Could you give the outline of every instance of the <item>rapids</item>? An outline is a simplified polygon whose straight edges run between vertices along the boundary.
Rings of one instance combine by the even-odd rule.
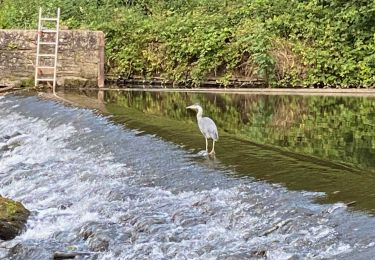
[[[81,259],[245,259],[266,257],[270,259],[289,259],[364,258],[374,252],[375,242],[374,217],[357,212],[350,212],[343,203],[320,205],[311,201],[323,193],[290,191],[280,185],[272,184],[248,177],[236,178],[228,168],[210,168],[209,164],[192,160],[196,155],[180,146],[162,139],[157,136],[138,132],[125,126],[115,124],[93,110],[66,106],[61,103],[43,99],[37,96],[10,96],[0,97],[0,194],[22,202],[32,213],[27,224],[27,230],[11,242],[0,242],[0,259],[50,259],[55,251],[73,251],[89,253]]]

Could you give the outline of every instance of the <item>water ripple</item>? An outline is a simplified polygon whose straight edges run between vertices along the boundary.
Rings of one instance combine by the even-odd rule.
[[[229,170],[216,170],[192,160],[191,155],[178,146],[164,141],[155,136],[139,135],[134,131],[115,125],[89,110],[69,107],[32,97],[7,97],[0,99],[0,182],[1,194],[22,201],[32,213],[27,225],[27,231],[11,242],[2,242],[0,246],[0,257],[18,259],[48,259],[56,251],[78,251],[90,253],[89,259],[245,259],[263,257],[270,259],[290,259],[309,258],[320,259],[345,256],[373,248],[374,232],[367,231],[374,225],[374,219],[368,216],[348,212],[344,204],[321,205],[313,204],[310,200],[322,194],[307,192],[291,192],[280,186],[249,179],[237,179],[232,177]],[[353,229],[353,224],[360,228]]]

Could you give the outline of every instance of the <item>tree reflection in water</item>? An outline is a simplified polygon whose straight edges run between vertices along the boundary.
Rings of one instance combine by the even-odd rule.
[[[318,157],[323,159],[336,161],[375,172],[375,110],[375,99],[363,97],[301,96],[250,95],[236,94],[214,94],[171,92],[137,92],[129,91],[119,92],[109,91],[105,93],[105,103],[115,103],[122,106],[136,109],[144,113],[166,117],[177,121],[194,122],[194,118],[184,108],[190,103],[200,103],[204,109],[205,113],[214,119],[221,131],[236,135],[239,138],[262,144],[276,146],[289,151]]]

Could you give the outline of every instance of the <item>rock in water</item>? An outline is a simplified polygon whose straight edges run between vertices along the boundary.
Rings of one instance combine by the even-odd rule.
[[[20,202],[16,202],[6,198],[0,197],[0,240],[10,240],[20,234],[25,227],[26,222],[28,217],[30,213]]]

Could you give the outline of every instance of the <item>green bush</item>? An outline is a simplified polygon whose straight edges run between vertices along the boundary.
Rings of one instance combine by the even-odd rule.
[[[14,0],[1,0],[0,5],[0,28],[36,28],[39,5],[53,12],[58,5],[62,10],[62,25],[71,28],[79,28],[103,30],[106,36],[107,69],[113,73],[126,76],[159,77],[181,82],[191,81],[197,84],[209,78],[213,78],[224,84],[234,79],[261,80],[272,86],[291,86],[374,87],[375,80],[375,2],[370,0],[352,1],[335,0],[331,1],[317,0],[239,0],[214,2],[206,0],[168,0],[100,0],[92,1],[32,0],[28,1]]]

